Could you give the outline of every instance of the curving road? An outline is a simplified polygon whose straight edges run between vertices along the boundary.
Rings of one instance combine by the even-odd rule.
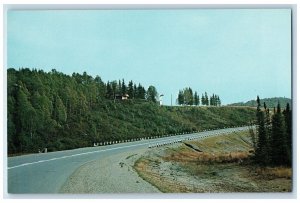
[[[98,160],[120,153],[124,153],[130,151],[132,152],[151,147],[152,148],[158,147],[164,145],[191,139],[202,139],[206,137],[219,135],[236,131],[240,131],[249,130],[248,126],[244,127],[221,129],[190,134],[178,135],[154,139],[143,140],[132,142],[121,143],[117,144],[97,147],[82,148],[78,149],[55,152],[40,154],[34,154],[8,158],[7,170],[8,188],[8,194],[34,194],[38,193],[40,194],[59,193],[60,189],[70,175],[78,168],[84,164],[91,161]]]

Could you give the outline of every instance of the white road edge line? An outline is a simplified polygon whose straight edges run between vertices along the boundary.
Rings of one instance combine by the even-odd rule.
[[[157,141],[146,143],[137,144],[133,145],[118,147],[106,149],[89,152],[82,153],[66,156],[59,157],[55,158],[48,159],[46,160],[42,160],[34,162],[26,163],[10,167],[7,167],[8,170],[25,166],[41,163],[48,162],[56,160],[58,160],[73,157],[90,154],[97,153],[101,152],[114,150],[119,149],[132,147],[144,145],[148,145],[154,143],[161,142],[165,141],[163,140],[159,140],[161,141]],[[225,130],[225,132],[221,132],[221,134],[231,130],[236,131],[242,130],[243,129],[238,128],[234,130],[232,129]],[[170,138],[166,138],[168,139],[164,139],[166,140],[170,140]],[[182,137],[184,136],[179,136]],[[204,137],[199,137],[202,138]],[[209,132],[208,130],[207,132]],[[209,136],[211,136],[210,134]]]
[[[9,169],[7,170],[17,168],[29,165],[31,165],[39,163],[47,162],[57,160],[73,157],[89,154],[97,153],[101,152],[114,150],[118,149],[131,147],[143,145],[148,145],[148,143],[141,143],[143,144],[138,144],[127,146],[118,147],[106,149],[100,150],[89,152],[82,153],[66,156],[59,157],[57,158],[53,158],[45,160],[42,160],[34,162],[26,163],[15,166],[10,167],[6,168]]]

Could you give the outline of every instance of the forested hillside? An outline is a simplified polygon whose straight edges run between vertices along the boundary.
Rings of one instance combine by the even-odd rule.
[[[104,83],[99,76],[93,77],[84,72],[83,74],[73,73],[71,77],[55,70],[47,73],[41,70],[19,69],[21,70],[7,69],[7,105],[8,113],[7,117],[8,137],[8,154],[36,152],[40,149],[47,147],[49,151],[70,149],[80,147],[92,146],[94,142],[115,141],[127,139],[161,135],[180,132],[185,132],[237,125],[247,124],[255,118],[255,109],[244,107],[205,107],[179,106],[175,107],[159,106],[155,99],[157,92],[154,86],[150,86],[147,91],[141,84],[137,85],[132,80],[126,85],[124,81],[116,81]],[[130,95],[127,100],[117,99],[117,95]]]
[[[290,98],[280,97],[276,97],[272,98],[265,98],[260,100],[261,102],[266,104],[269,108],[272,108],[277,107],[278,103],[279,103],[280,106],[284,107],[287,103],[292,104]],[[256,100],[249,100],[251,101],[243,102],[242,102],[230,104],[227,106],[245,106],[256,107],[257,105],[257,104]]]

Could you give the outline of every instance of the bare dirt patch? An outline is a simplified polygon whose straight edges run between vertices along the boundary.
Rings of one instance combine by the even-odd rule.
[[[61,187],[60,193],[82,194],[90,194],[113,193],[156,193],[161,192],[150,184],[139,177],[135,170],[132,169],[132,167],[141,154],[143,154],[145,150],[141,150],[139,151],[134,151],[135,153],[130,152],[122,153],[118,153],[113,155],[107,156],[95,161],[89,162],[78,168],[68,179],[65,184]]]
[[[161,192],[176,193],[203,193],[212,192],[216,193],[225,192],[290,192],[292,188],[291,176],[292,172],[290,168],[269,168],[263,169],[254,167],[249,159],[252,153],[252,149],[251,140],[247,132],[239,132],[221,136],[208,138],[204,140],[193,141],[189,142],[185,145],[178,144],[164,148],[157,148],[147,152],[139,159],[135,163],[134,168],[142,178],[158,188]]]

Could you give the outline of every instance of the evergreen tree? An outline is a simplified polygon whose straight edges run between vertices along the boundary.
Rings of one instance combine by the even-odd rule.
[[[193,93],[192,89],[190,87],[188,88],[189,94],[189,98],[188,105],[193,105],[194,104],[194,100]]]
[[[199,96],[195,90],[194,97],[194,105],[198,106],[200,103]]]
[[[288,154],[286,129],[285,127],[284,118],[281,112],[280,104],[278,103],[276,111],[273,116],[272,119],[272,137],[271,154],[271,158],[272,164],[277,166],[282,165],[289,165],[290,160],[289,159],[289,154]]]
[[[122,95],[125,95],[127,92],[127,88],[125,84],[124,79],[122,79]]]
[[[184,103],[184,97],[183,92],[184,91],[180,90],[178,95],[178,99],[177,100],[179,105],[183,105]]]
[[[265,126],[266,138],[266,142],[267,158],[268,164],[270,163],[271,159],[271,137],[272,135],[271,120],[269,108],[267,108],[267,106],[265,102],[264,101],[264,105],[265,121]]]
[[[193,105],[193,93],[191,88],[186,88],[183,90],[184,104],[187,105]]]
[[[111,84],[113,95],[113,99],[117,98],[116,97],[117,91],[117,81],[112,81]]]
[[[130,99],[134,98],[134,89],[132,79],[130,82],[129,80],[128,89],[128,94]]]
[[[122,93],[122,86],[120,78],[118,81],[117,94],[121,95]]]
[[[146,93],[146,92],[143,86],[139,83],[138,87],[137,88],[137,98],[140,99],[145,99]]]
[[[201,104],[204,105],[205,105],[205,98],[203,94],[202,95],[201,100]]]
[[[221,106],[221,101],[218,95],[218,106]]]
[[[205,105],[207,105],[208,107],[209,103],[207,92],[205,92]]]
[[[133,89],[133,98],[132,96],[133,99],[138,98],[138,93],[136,84],[134,84]]]
[[[288,152],[289,160],[288,164],[291,165],[292,159],[292,111],[291,111],[289,103],[288,104],[287,102],[286,107],[283,113],[284,117],[286,130],[287,142],[287,148]]]
[[[258,132],[257,148],[255,152],[255,159],[258,164],[262,166],[267,166],[269,163],[268,151],[267,142],[267,138],[265,124],[265,116],[263,112],[262,112],[260,108],[261,106],[259,96],[257,96],[257,115],[256,113],[257,118]]]
[[[210,98],[210,105],[212,106],[216,106],[216,101],[215,103],[216,99],[215,101],[215,95],[213,94]]]
[[[113,97],[113,91],[110,83],[108,80],[106,87],[106,98],[108,99],[112,99]]]

